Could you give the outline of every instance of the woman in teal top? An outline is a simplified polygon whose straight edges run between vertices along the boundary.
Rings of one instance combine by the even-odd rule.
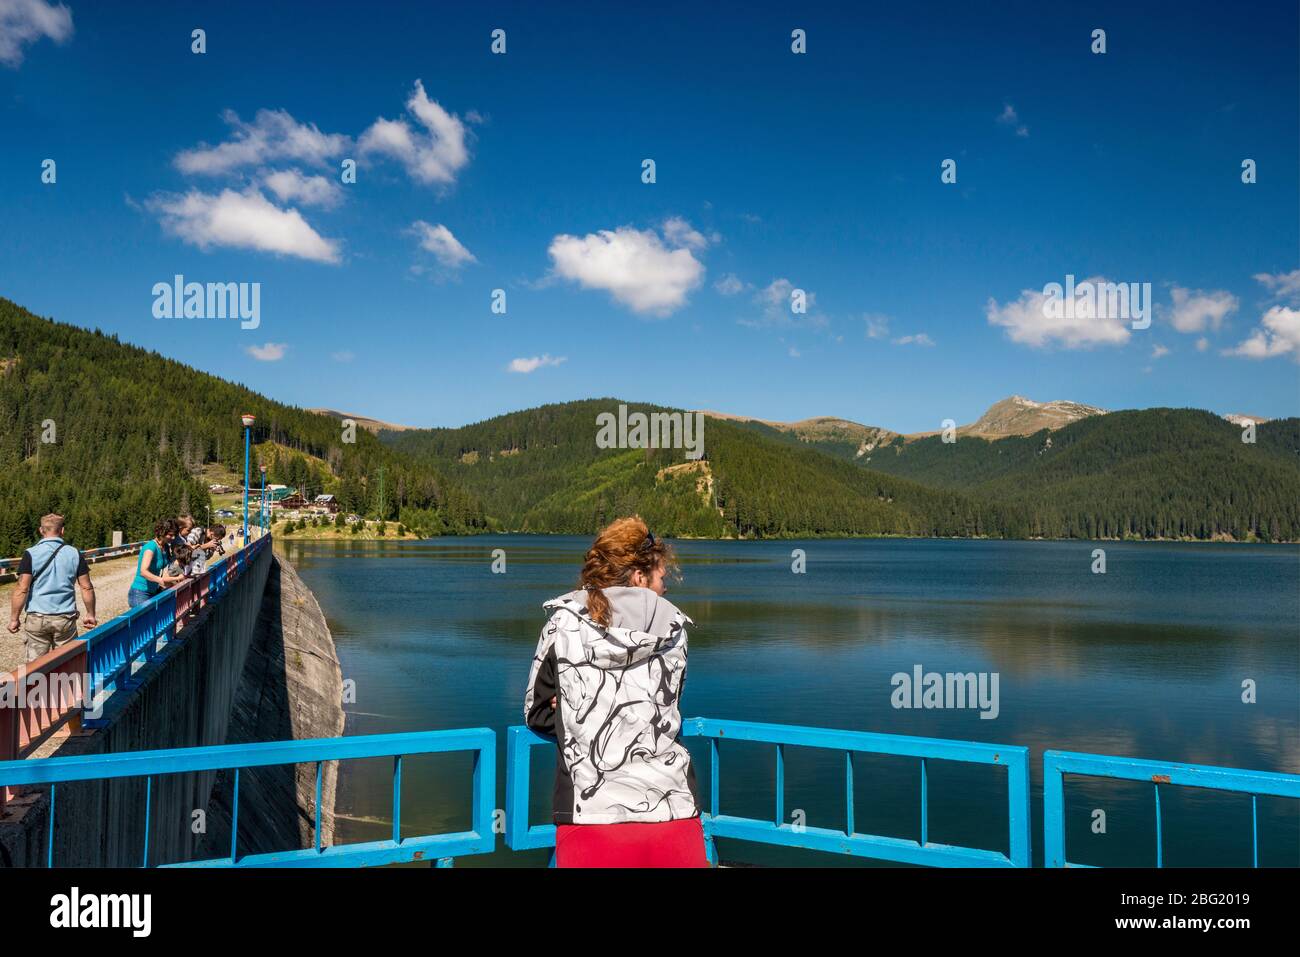
[[[153,539],[144,543],[139,556],[136,575],[128,593],[128,607],[134,608],[145,603],[161,589],[168,588],[184,580],[184,576],[168,576],[162,573],[168,561],[166,544],[176,536],[175,520],[168,519],[156,523]]]

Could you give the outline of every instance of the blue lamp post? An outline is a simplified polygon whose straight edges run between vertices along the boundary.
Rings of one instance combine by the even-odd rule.
[[[266,478],[267,468],[265,464],[260,465],[261,481],[261,493],[259,513],[259,527],[265,534],[266,518]]]
[[[245,465],[243,495],[243,538],[246,545],[248,538],[248,492],[250,477],[250,456],[251,428],[256,420],[252,414],[243,414],[241,418],[245,432]]]

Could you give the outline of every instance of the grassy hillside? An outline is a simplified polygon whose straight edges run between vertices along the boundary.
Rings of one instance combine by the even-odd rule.
[[[255,454],[269,464],[268,480],[338,494],[348,509],[433,531],[469,531],[483,527],[483,511],[476,499],[429,464],[418,464],[385,446],[365,430],[357,430],[355,444],[343,444],[340,426],[331,418],[273,401],[245,388],[103,334],[40,318],[0,297],[0,555],[14,555],[32,542],[40,515],[55,510],[67,516],[69,538],[82,548],[105,545],[114,529],[122,529],[129,540],[143,538],[157,519],[185,510],[201,516],[209,503],[206,476],[222,471],[243,475],[243,438],[240,413],[256,414]]]

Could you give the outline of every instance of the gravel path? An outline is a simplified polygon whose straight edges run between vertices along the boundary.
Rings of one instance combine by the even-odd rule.
[[[90,575],[96,591],[97,619],[101,623],[127,611],[127,592],[135,574],[137,556],[131,555],[90,565]],[[10,596],[16,584],[0,584],[0,615],[4,619],[0,624],[0,674],[8,673],[20,666],[26,657],[21,630],[16,634],[10,633],[8,628]],[[86,612],[77,588],[77,602],[79,611],[83,617]]]

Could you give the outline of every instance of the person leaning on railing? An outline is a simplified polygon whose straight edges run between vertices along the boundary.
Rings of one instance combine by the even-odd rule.
[[[179,527],[179,536],[184,542],[192,547],[198,545],[202,540],[207,530],[197,525],[193,517],[188,514],[182,514],[177,520]]]
[[[20,626],[20,614],[25,607],[27,612],[24,633],[26,660],[31,661],[76,638],[78,614],[73,583],[80,587],[87,614],[82,621],[83,627],[92,628],[96,625],[96,598],[87,563],[79,550],[63,541],[64,517],[52,513],[43,517],[40,526],[42,540],[24,552],[18,568],[18,584],[11,597],[9,632],[17,633]]]
[[[167,575],[165,570],[169,560],[168,545],[177,535],[177,523],[173,518],[159,521],[155,526],[153,538],[142,545],[138,559],[137,572],[128,592],[128,607],[134,608],[146,603],[160,590],[171,587],[185,580],[185,575]]]
[[[677,569],[673,551],[636,516],[617,520],[603,530],[586,554],[578,589],[544,603],[548,615],[535,652],[524,700],[524,720],[533,731],[556,737],[558,755],[554,802],[557,866],[708,867],[692,757],[679,739],[682,722],[679,703],[686,671],[688,617],[665,598],[665,576]]]
[[[208,562],[215,556],[224,555],[225,551],[222,542],[226,532],[224,525],[217,524],[203,530],[203,535],[194,547],[193,561],[191,569],[192,573],[197,574],[205,570]]]

